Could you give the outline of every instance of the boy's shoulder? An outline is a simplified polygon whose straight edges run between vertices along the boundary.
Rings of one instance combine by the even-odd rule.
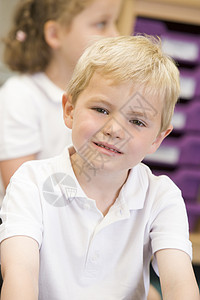
[[[153,173],[149,166],[141,162],[136,167],[136,171],[134,171],[134,173],[136,172],[142,186],[148,188],[162,189],[169,190],[167,189],[175,190],[179,190],[179,189],[176,185],[168,176],[163,173],[163,175],[157,175]],[[134,169],[133,167],[133,169],[132,172]]]
[[[128,204],[130,209],[146,209],[155,205],[164,203],[164,205],[170,201],[166,201],[166,199],[178,199],[174,201],[182,200],[181,192],[179,188],[175,185],[169,177],[165,175],[157,176],[153,174],[149,167],[142,163],[140,163],[134,167],[130,170],[129,175],[126,182],[123,187],[122,192],[123,197]]]

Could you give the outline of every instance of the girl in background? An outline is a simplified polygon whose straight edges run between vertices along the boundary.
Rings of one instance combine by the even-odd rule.
[[[13,27],[5,40],[4,60],[11,70],[19,72],[16,76],[10,78],[0,90],[0,167],[4,188],[8,185],[10,178],[16,170],[23,162],[34,159],[46,158],[60,153],[64,146],[71,142],[71,137],[62,120],[62,95],[72,74],[75,64],[85,48],[98,37],[114,36],[118,34],[116,26],[122,0],[26,0],[21,2],[16,12]]]

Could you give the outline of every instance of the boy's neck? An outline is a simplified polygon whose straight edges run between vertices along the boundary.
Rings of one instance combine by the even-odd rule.
[[[110,172],[102,170],[94,170],[89,166],[83,165],[84,163],[83,161],[79,160],[77,165],[77,154],[71,156],[72,167],[79,183],[81,187],[87,196],[89,198],[95,200],[98,208],[102,213],[105,216],[112,205],[113,205],[119,194],[121,189],[126,181],[128,177],[128,172],[126,171],[116,174],[116,172]]]

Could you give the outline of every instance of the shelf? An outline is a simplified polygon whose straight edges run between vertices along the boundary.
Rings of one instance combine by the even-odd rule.
[[[157,19],[161,19],[166,21],[170,21],[183,23],[187,24],[200,25],[200,1],[198,0],[138,0],[124,0],[123,3],[121,14],[119,19],[118,26],[120,33],[125,35],[127,34],[131,34],[133,29],[134,21],[137,16],[147,17]]]
[[[145,17],[154,18],[170,21],[186,23],[197,25],[200,25],[200,1],[198,0],[192,0],[188,1],[180,0],[152,0],[154,1],[148,0],[135,0],[135,12],[136,16],[141,16]]]
[[[132,33],[134,20],[135,18],[135,0],[124,0],[122,4],[122,7],[120,15],[118,22],[118,28],[121,35],[128,35]]]
[[[131,34],[133,30],[134,22],[135,18],[139,16],[144,17],[158,19],[166,21],[178,22],[180,23],[196,25],[200,25],[200,0],[137,0],[123,0],[123,7],[120,18],[119,23],[119,29],[121,34]],[[198,233],[190,233],[190,239],[193,245],[193,263],[200,265],[200,232]]]
[[[200,7],[200,3],[199,0],[153,0],[153,2],[157,2],[170,4],[173,5],[175,4],[181,6],[196,7]],[[147,2],[152,2],[151,0]]]

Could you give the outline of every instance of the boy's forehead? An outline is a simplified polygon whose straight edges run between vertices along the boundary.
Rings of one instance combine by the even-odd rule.
[[[126,94],[127,96],[128,94],[130,98],[134,100],[134,96],[135,94],[139,94],[145,98],[149,98],[151,94],[147,88],[143,85],[139,84],[136,80],[130,79],[132,80],[121,80],[123,79],[119,77],[121,76],[117,76],[111,72],[109,73],[105,73],[101,71],[97,70],[93,74],[90,79],[86,88],[88,87],[90,88],[101,89],[101,87],[107,87],[105,86],[112,87],[118,87],[118,88],[122,87],[122,89],[123,89],[125,85],[127,93]],[[157,96],[155,93],[154,98],[158,98],[158,94]]]
[[[96,88],[97,81],[99,85],[100,84],[102,83],[109,86],[114,85],[120,84],[120,81],[113,78],[115,77],[111,75],[113,74],[106,74],[98,70],[99,71],[95,71],[91,77],[91,78],[88,85],[93,86],[95,86]]]
[[[117,90],[119,94],[124,93],[120,96],[127,99],[134,93],[134,85],[133,81],[124,81],[117,78],[111,74],[104,74],[100,72],[94,72],[89,81],[87,86],[84,88],[89,92],[95,93],[98,92],[102,93],[103,91],[106,95],[106,92],[111,93],[109,92]]]
[[[113,72],[108,72],[100,70],[96,70],[91,77],[89,82],[88,85],[97,87],[97,82],[99,87],[99,85],[116,86],[122,86],[126,85],[128,87],[126,88],[132,90],[135,88],[139,88],[138,84],[132,80],[123,80],[123,79],[118,73],[117,75]]]

